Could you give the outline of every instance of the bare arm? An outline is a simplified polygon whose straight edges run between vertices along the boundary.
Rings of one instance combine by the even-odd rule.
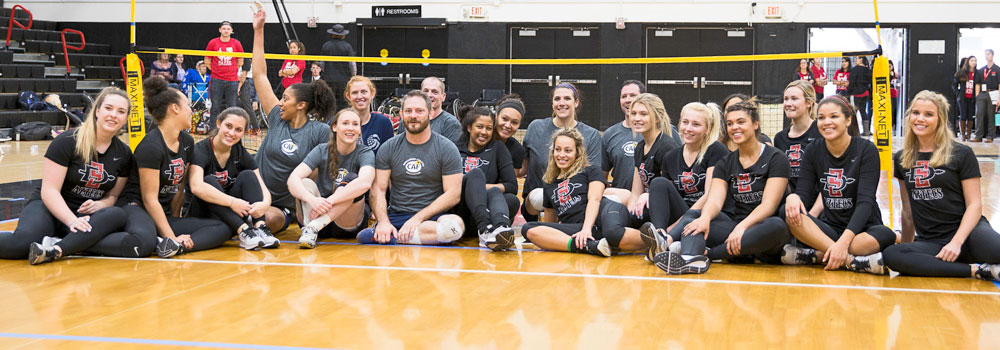
[[[201,166],[195,165],[189,165],[189,175],[190,187],[193,194],[200,199],[207,202],[221,206],[228,207],[231,203],[236,198],[220,191],[216,188],[204,182],[204,170]]]
[[[737,224],[738,228],[746,229],[760,222],[774,214],[786,188],[788,180],[787,178],[774,177],[767,179],[761,203],[745,218]]]
[[[279,100],[271,89],[267,74],[264,46],[264,34],[263,30],[266,17],[265,12],[261,9],[253,16],[254,38],[252,53],[252,71],[254,78],[254,86],[257,91],[260,104],[266,113],[270,112],[277,104]]]
[[[153,220],[158,232],[161,237],[165,238],[176,239],[176,236],[170,227],[165,213],[161,205],[158,200],[159,173],[159,169],[143,168],[138,169],[140,184],[140,190],[143,204],[147,212]]]
[[[952,239],[951,242],[961,246],[971,233],[972,229],[976,226],[982,215],[982,210],[980,178],[970,178],[961,181],[965,200],[966,208],[959,227]]]
[[[902,208],[900,216],[902,229],[901,232],[901,242],[904,243],[913,242],[915,237],[915,230],[912,218],[912,213],[910,207],[908,190],[905,185],[905,181],[901,179],[896,179],[899,184]]]
[[[391,225],[387,212],[387,200],[385,197],[388,186],[391,170],[387,169],[385,170],[375,169],[375,180],[370,197],[370,205],[378,223],[390,226]]]
[[[726,199],[728,183],[726,180],[713,178],[711,185],[710,183],[711,188],[705,196],[712,195],[704,202],[700,217],[710,221],[716,217],[720,211]]]
[[[703,208],[711,192],[713,186],[710,186],[713,184],[709,184],[705,186],[705,193],[694,203],[690,209],[694,210],[698,210]],[[705,179],[713,179],[714,167],[713,165],[706,170]]]
[[[591,181],[588,186],[588,195],[584,222],[581,231],[586,232],[592,232],[593,225],[595,224],[600,211],[600,205],[602,200],[605,187],[604,183],[599,181]]]
[[[67,168],[45,157],[43,168],[44,169],[41,188],[41,198],[45,206],[59,221],[68,226],[77,219],[77,215],[72,212],[66,203],[60,191],[66,176]]]
[[[185,176],[181,183],[179,184],[178,191],[171,200],[170,205],[171,205],[172,215],[175,217],[181,217],[181,212],[184,200],[184,190],[187,186],[189,176]],[[185,169],[185,173],[189,172],[190,166],[189,164]]]
[[[334,191],[334,193],[328,198],[332,203],[334,205],[341,203],[353,201],[356,198],[363,195],[371,189],[375,176],[375,170],[373,166],[364,166],[359,169],[358,177],[353,180],[343,187]]]
[[[557,223],[558,222],[557,215],[554,209],[550,208],[545,208],[544,210],[544,214],[541,218],[541,222]]]

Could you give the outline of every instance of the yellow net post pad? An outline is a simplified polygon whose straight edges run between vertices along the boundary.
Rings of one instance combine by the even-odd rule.
[[[128,95],[131,101],[131,108],[129,112],[128,123],[129,145],[133,152],[145,135],[144,112],[142,82],[140,60],[135,53],[126,55],[126,86]]]
[[[888,57],[880,56],[874,59],[872,74],[872,100],[874,124],[875,129],[873,135],[873,139],[879,152],[880,162],[880,169],[887,172],[887,186],[889,197],[889,211],[890,227],[894,221],[892,203],[892,183],[893,175],[892,152],[892,122],[891,91],[888,62]]]

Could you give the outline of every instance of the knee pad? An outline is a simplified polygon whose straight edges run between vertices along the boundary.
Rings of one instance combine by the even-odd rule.
[[[543,191],[541,188],[537,188],[529,192],[527,199],[528,205],[531,205],[533,209],[540,211],[544,210],[543,209]]]
[[[442,243],[449,243],[460,239],[463,233],[460,220],[456,220],[449,218],[442,218],[437,221],[436,232],[437,240]]]
[[[301,179],[303,185],[307,191],[307,192],[317,196],[319,195],[319,192],[318,187],[314,180],[313,180],[309,178],[305,178]]]

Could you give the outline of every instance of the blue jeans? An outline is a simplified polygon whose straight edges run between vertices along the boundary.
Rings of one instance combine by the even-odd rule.
[[[220,114],[225,108],[237,106],[237,99],[238,81],[228,81],[217,79],[213,77],[210,82],[209,91],[212,103],[210,111],[209,127],[213,130],[216,126],[216,116]]]

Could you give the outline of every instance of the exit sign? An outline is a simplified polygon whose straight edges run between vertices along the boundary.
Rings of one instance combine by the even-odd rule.
[[[469,10],[469,17],[472,18],[485,18],[485,12],[484,7],[480,6],[471,6]]]
[[[769,6],[766,8],[766,12],[765,17],[768,18],[780,18],[782,17],[781,8],[780,6]]]

